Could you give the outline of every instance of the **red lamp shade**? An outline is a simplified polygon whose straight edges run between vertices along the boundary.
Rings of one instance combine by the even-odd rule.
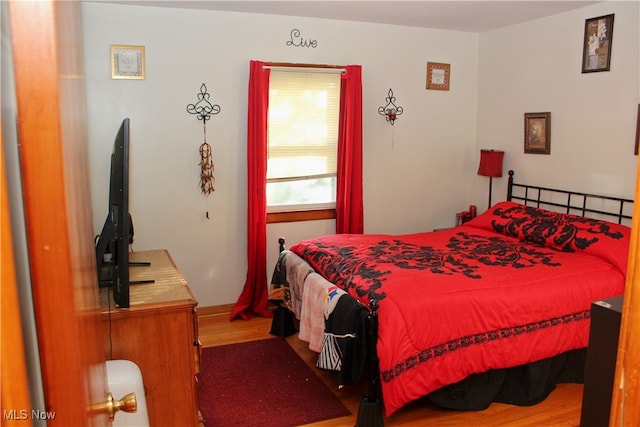
[[[490,150],[481,150],[480,162],[478,171],[478,175],[490,177],[488,204],[489,209],[491,207],[492,185],[492,177],[502,177],[502,166],[504,154],[504,151]]]
[[[502,168],[504,153],[504,151],[490,150],[481,150],[480,162],[478,171],[478,175],[492,177],[502,177]]]

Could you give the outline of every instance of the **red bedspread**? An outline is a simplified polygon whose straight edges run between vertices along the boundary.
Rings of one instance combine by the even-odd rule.
[[[441,231],[400,236],[382,235],[331,235],[302,242],[290,248],[328,280],[338,285],[366,304],[373,298],[379,298],[379,338],[377,346],[385,411],[388,416],[407,403],[446,385],[455,383],[472,374],[529,363],[587,346],[591,302],[623,294],[629,238],[629,227],[536,209],[505,201],[463,226]]]

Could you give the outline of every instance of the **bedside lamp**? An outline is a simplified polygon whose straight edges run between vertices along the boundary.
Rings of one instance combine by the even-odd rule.
[[[495,177],[502,177],[502,167],[504,151],[490,150],[486,150],[482,149],[480,155],[480,162],[477,174],[483,176],[488,176],[490,180],[489,191],[488,208],[491,208],[492,185],[492,179]]]

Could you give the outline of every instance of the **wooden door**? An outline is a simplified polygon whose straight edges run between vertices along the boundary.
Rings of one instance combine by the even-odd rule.
[[[638,318],[640,311],[640,159],[639,161],[636,185],[635,199],[629,255],[629,259],[619,339],[614,386],[612,398],[609,426],[615,427],[640,426],[640,368],[640,322]]]
[[[12,247],[12,233],[10,221],[7,178],[5,173],[4,146],[0,124],[0,266],[0,281],[1,285],[0,304],[0,325],[1,349],[0,357],[1,379],[1,403],[3,421],[1,425],[9,427],[26,423],[19,420],[8,420],[11,415],[20,413],[10,411],[17,411],[29,407],[29,391],[24,348],[16,343],[22,343],[22,331],[20,317],[14,255]]]
[[[91,405],[105,401],[107,394],[105,360],[102,343],[104,332],[100,323],[98,293],[94,256],[83,72],[80,6],[77,1],[11,1],[8,6],[14,69],[17,112],[17,127],[29,262],[46,408],[28,408],[28,417],[46,412],[49,426],[109,426],[108,416],[87,410]]]

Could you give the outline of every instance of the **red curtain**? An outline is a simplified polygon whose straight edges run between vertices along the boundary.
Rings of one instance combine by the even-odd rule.
[[[247,274],[243,290],[231,313],[231,320],[238,318],[246,320],[255,315],[266,317],[272,317],[272,312],[268,309],[267,298],[266,237],[266,193],[267,151],[267,127],[269,84],[270,69],[264,69],[265,63],[258,61],[251,61],[250,68],[248,110],[247,156],[248,190],[247,260]]]
[[[341,87],[341,98],[338,146],[337,184],[336,201],[336,233],[363,234],[363,228],[362,142],[362,91],[361,66],[353,65],[346,67],[346,72],[342,74]]]
[[[273,317],[267,303],[266,241],[266,203],[267,127],[269,80],[269,70],[264,68],[265,63],[251,60],[249,84],[247,154],[248,180],[248,193],[247,274],[243,290],[231,313],[231,320],[238,318],[247,320],[254,316]],[[362,144],[362,97],[361,66],[347,66],[341,82],[341,100],[338,149],[336,216],[336,233],[362,234],[363,230]]]

